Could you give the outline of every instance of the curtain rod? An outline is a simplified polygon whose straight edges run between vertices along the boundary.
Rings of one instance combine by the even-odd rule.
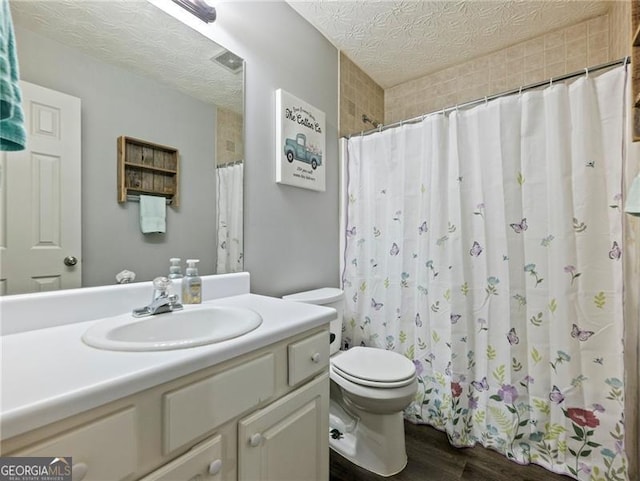
[[[566,80],[593,72],[610,68],[620,65],[627,65],[630,61],[630,57],[626,56],[621,59],[586,68],[578,71],[531,84],[518,88],[506,91],[467,102],[427,113],[405,120],[398,121],[385,125],[381,124],[377,127],[360,133],[352,134],[342,137],[349,139],[353,137],[364,136],[394,127],[418,122],[430,115],[449,112],[505,96],[521,93],[524,91],[534,89],[560,81]]]

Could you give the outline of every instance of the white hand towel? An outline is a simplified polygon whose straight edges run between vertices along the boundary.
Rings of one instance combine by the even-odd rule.
[[[140,224],[142,233],[146,234],[153,233],[166,233],[166,198],[159,196],[154,196],[140,195]]]

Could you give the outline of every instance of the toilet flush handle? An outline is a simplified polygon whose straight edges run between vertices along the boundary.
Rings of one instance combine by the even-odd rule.
[[[311,356],[311,360],[315,363],[319,363],[321,358],[321,357],[320,353],[316,352]]]

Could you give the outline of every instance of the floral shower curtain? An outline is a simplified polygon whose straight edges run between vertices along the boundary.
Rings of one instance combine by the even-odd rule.
[[[216,213],[217,219],[217,274],[239,272],[243,270],[243,162],[220,166],[216,169],[217,181],[217,209]]]
[[[519,463],[536,463],[556,472],[591,481],[627,479],[623,442],[622,267],[622,229],[621,196],[625,69],[621,67],[596,77],[582,77],[570,84],[554,84],[544,89],[498,99],[468,110],[428,116],[420,122],[348,140],[348,189],[343,284],[346,296],[344,336],[346,345],[367,345],[393,350],[414,360],[419,378],[419,392],[405,415],[414,422],[427,423],[447,432],[453,445],[468,446],[478,443],[497,450]]]

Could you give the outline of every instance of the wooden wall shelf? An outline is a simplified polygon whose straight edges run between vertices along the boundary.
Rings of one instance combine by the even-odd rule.
[[[118,154],[117,163],[118,203],[127,202],[127,195],[137,195],[142,194],[166,197],[172,206],[179,206],[179,161],[178,149],[126,136],[121,136],[117,138]]]

